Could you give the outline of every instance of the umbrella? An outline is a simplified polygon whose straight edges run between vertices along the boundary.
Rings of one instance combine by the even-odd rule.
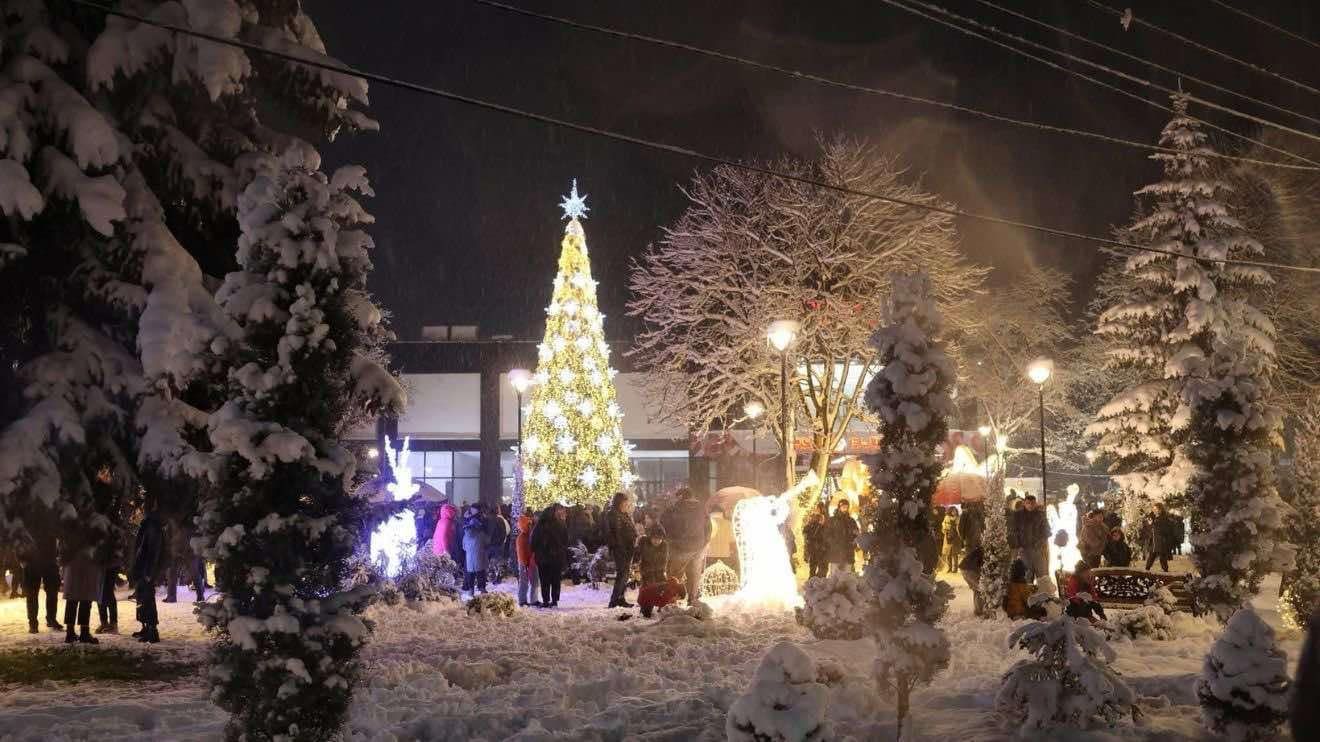
[[[738,501],[749,498],[762,496],[761,492],[753,488],[741,486],[732,486],[720,489],[708,500],[708,512],[718,509],[731,514],[733,509]]]

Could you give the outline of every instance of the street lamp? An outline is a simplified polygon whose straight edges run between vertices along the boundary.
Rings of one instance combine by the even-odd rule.
[[[516,465],[520,471],[522,467],[523,447],[523,395],[532,384],[532,373],[526,369],[520,368],[513,368],[508,373],[508,379],[516,394],[517,422],[517,458]],[[521,485],[521,475],[517,475],[512,504],[515,510],[513,527],[516,535],[516,527],[517,518],[522,515],[521,510],[523,505]]]
[[[1053,361],[1049,358],[1041,357],[1031,362],[1027,370],[1027,377],[1038,386],[1039,417],[1040,429],[1040,457],[1042,506],[1046,506],[1048,502],[1045,433],[1045,422],[1043,396],[1043,387],[1052,374],[1054,367]]]
[[[978,427],[978,433],[981,437],[983,456],[983,466],[985,471],[986,487],[988,492],[991,477],[990,472],[990,442],[989,438],[992,428],[988,425],[982,425]]]
[[[801,324],[793,320],[781,319],[771,323],[767,329],[767,340],[781,354],[781,389],[780,428],[785,468],[785,487],[791,487],[794,479],[794,470],[787,390],[788,378],[788,352],[795,341]]]
[[[743,409],[745,418],[753,421],[752,434],[752,447],[753,489],[759,490],[759,461],[757,457],[757,444],[758,426],[756,422],[764,413],[765,409],[763,404],[757,400],[749,400],[744,405]]]

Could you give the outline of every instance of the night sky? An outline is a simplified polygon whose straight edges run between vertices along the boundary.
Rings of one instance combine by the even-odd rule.
[[[1132,214],[1131,191],[1158,176],[1158,168],[1135,149],[1024,129],[879,97],[842,91],[683,52],[573,29],[460,0],[366,5],[346,0],[304,0],[332,54],[350,65],[537,112],[737,159],[813,154],[816,133],[851,133],[899,154],[926,186],[968,210],[1103,235]],[[400,339],[416,339],[423,324],[480,324],[482,335],[539,336],[563,230],[557,203],[575,176],[592,209],[585,228],[609,338],[630,338],[636,322],[625,317],[628,265],[685,207],[678,187],[705,164],[373,83],[370,110],[382,131],[343,138],[324,149],[328,167],[355,161],[366,166],[378,195],[366,204],[377,218],[373,292],[391,313]],[[509,0],[513,4],[590,23],[681,41],[845,81],[946,100],[1007,115],[1153,143],[1168,114],[878,2],[612,2]],[[1316,98],[1138,29],[1125,33],[1116,19],[1083,3],[1000,0],[1003,4],[1149,59],[1312,115],[1320,113]],[[1132,4],[1139,17],[1304,82],[1320,83],[1320,52],[1196,0]],[[1083,305],[1100,259],[1094,246],[963,220],[962,246],[973,259],[996,266],[994,281],[1007,281],[1028,261],[1064,268],[1079,280],[1075,306]],[[1178,82],[1161,73],[1098,53],[967,0],[942,6],[1173,87]],[[1308,2],[1234,2],[1311,38],[1320,38],[1317,12]],[[1247,104],[1188,87],[1205,97],[1261,114]],[[1193,114],[1246,131],[1234,120],[1196,109]]]

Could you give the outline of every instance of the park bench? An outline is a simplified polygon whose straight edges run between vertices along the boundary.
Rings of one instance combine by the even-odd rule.
[[[1142,605],[1153,588],[1164,586],[1173,594],[1178,610],[1191,611],[1191,599],[1185,584],[1185,575],[1153,572],[1135,569],[1114,567],[1100,567],[1092,570],[1096,601],[1108,608],[1127,609]]]

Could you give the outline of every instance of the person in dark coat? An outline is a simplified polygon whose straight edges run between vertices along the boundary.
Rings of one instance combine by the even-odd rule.
[[[134,637],[145,643],[155,643],[160,641],[158,630],[159,619],[155,601],[155,591],[167,553],[165,531],[162,520],[155,509],[154,502],[147,503],[147,512],[139,526],[134,546],[133,558],[129,573],[129,583],[133,587],[134,597],[138,604],[137,619],[143,626],[142,630],[134,633]]]
[[[45,626],[56,631],[64,628],[56,619],[58,608],[58,593],[60,586],[60,574],[57,554],[58,546],[53,524],[33,523],[30,542],[22,547],[19,556],[22,563],[24,588],[30,633],[38,633],[38,622],[39,590],[46,590],[45,610]]]
[[[1122,528],[1114,527],[1109,533],[1109,538],[1105,546],[1103,556],[1105,566],[1113,567],[1130,567],[1132,556],[1131,547],[1127,544]]]
[[[92,636],[90,630],[91,604],[98,599],[104,574],[104,566],[94,560],[90,546],[80,545],[76,547],[68,547],[62,577],[65,606],[66,643],[98,644],[99,640]],[[75,623],[79,630],[75,634]]]
[[[850,515],[850,502],[842,498],[836,505],[835,510],[826,526],[828,549],[828,555],[832,574],[841,571],[853,572],[857,538],[860,530],[856,520]]]
[[[828,572],[828,545],[827,532],[828,508],[824,502],[820,502],[811,513],[803,526],[803,533],[805,549],[805,557],[808,564],[808,577],[826,577]]]
[[[177,603],[177,592],[180,581],[187,579],[192,586],[195,596],[195,602],[202,603],[205,599],[205,582],[206,578],[205,561],[193,551],[191,544],[193,528],[189,518],[183,521],[172,521],[169,529],[171,554],[166,576],[166,596],[162,602],[167,603]]]
[[[510,523],[497,508],[489,512],[487,520],[487,555],[488,561],[502,558],[506,552],[506,545],[511,529]]]
[[[1156,503],[1154,511],[1148,515],[1148,528],[1143,531],[1146,535],[1146,541],[1143,545],[1146,552],[1146,570],[1150,571],[1157,558],[1160,562],[1162,571],[1169,572],[1168,562],[1171,556],[1176,538],[1176,526],[1173,519],[1168,515],[1163,503]]]
[[[1320,606],[1309,620],[1307,632],[1298,661],[1293,687],[1290,722],[1293,739],[1299,741],[1320,739],[1320,704],[1315,703],[1320,697]]]
[[[1021,546],[1020,539],[1017,531],[1018,523],[1017,515],[1021,508],[1021,500],[1014,490],[1010,490],[1009,501],[1006,514],[1006,533],[1007,541],[1010,552],[1017,552]]]
[[[970,502],[965,504],[959,517],[958,526],[958,531],[962,539],[962,546],[965,551],[981,546],[984,529],[985,512],[983,504],[979,502]]]
[[[704,567],[706,547],[712,535],[712,526],[705,510],[688,488],[682,488],[676,494],[677,500],[665,513],[661,520],[666,532],[669,545],[669,563],[666,570],[670,576],[683,579],[689,604],[699,601],[701,576]]]
[[[658,524],[653,524],[647,529],[646,534],[639,540],[635,558],[639,567],[640,583],[643,587],[654,584],[664,584],[667,580],[667,568],[669,560],[669,549],[664,528]]]
[[[1014,522],[1020,557],[1028,569],[1032,580],[1049,575],[1049,558],[1048,543],[1051,533],[1044,509],[1039,506],[1035,495],[1028,495],[1023,501],[1023,505],[1015,514]]]
[[[959,572],[972,593],[974,604],[974,615],[981,618],[986,616],[983,595],[979,585],[984,558],[983,548],[979,542],[968,549],[958,565]]]
[[[486,593],[486,571],[488,563],[488,549],[490,533],[486,514],[483,506],[473,503],[464,512],[462,527],[462,539],[465,558],[465,571],[462,592],[466,598],[470,598],[475,586],[482,594]]]
[[[568,563],[569,555],[568,551],[567,510],[562,505],[554,504],[543,510],[531,537],[531,544],[534,558],[538,569],[542,599],[542,607],[551,608],[557,607],[560,595],[563,572]]]
[[[637,532],[632,517],[633,501],[625,492],[619,492],[614,495],[611,507],[603,517],[605,544],[608,548],[615,564],[615,579],[608,608],[622,607],[629,608],[635,607],[626,600],[626,593],[637,540]]]
[[[1091,510],[1084,518],[1078,534],[1078,549],[1082,557],[1092,568],[1100,566],[1104,552],[1110,537],[1110,531],[1103,523],[1103,512],[1099,510]]]
[[[1110,510],[1105,513],[1104,522],[1107,528],[1111,531],[1116,528],[1122,528],[1122,518],[1116,511]]]

